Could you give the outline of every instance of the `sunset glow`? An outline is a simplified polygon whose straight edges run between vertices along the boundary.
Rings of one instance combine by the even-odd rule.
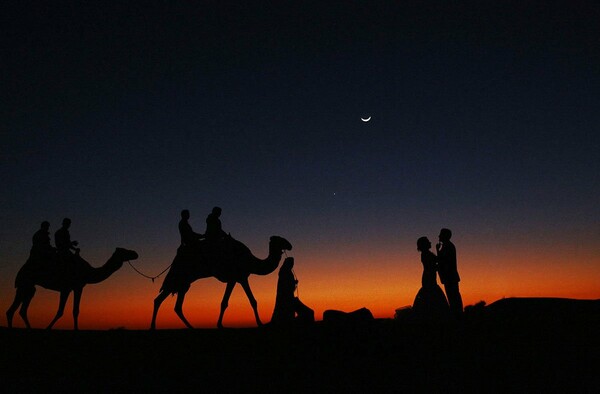
[[[342,251],[335,257],[319,258],[314,251],[300,251],[294,254],[296,261],[295,272],[299,279],[299,295],[304,303],[314,309],[316,318],[320,320],[324,311],[328,309],[350,311],[366,307],[378,318],[392,318],[396,308],[411,305],[420,286],[421,268],[417,250],[379,255],[371,260],[360,255],[353,258]],[[505,297],[559,297],[585,299],[600,299],[599,274],[600,259],[591,252],[571,252],[560,255],[510,250],[504,253],[497,250],[490,257],[480,251],[459,250],[459,266],[461,277],[461,291],[466,306],[483,300],[489,303]],[[79,321],[81,329],[109,329],[113,328],[148,329],[152,310],[152,301],[158,293],[162,278],[153,282],[138,275],[126,265],[103,284],[87,286],[84,291]],[[225,284],[212,278],[196,281],[187,295],[184,310],[191,323],[197,328],[215,328]],[[265,277],[251,276],[250,283],[259,304],[259,312],[264,323],[269,321],[274,307],[277,272]],[[234,291],[223,323],[229,327],[251,327],[256,326],[251,308],[239,284]],[[55,314],[58,303],[58,293],[38,288],[29,315],[33,326],[41,328],[46,326]],[[185,328],[173,311],[175,296],[165,301],[158,316],[158,328]],[[56,329],[72,329],[71,300],[64,316],[57,324]],[[145,260],[135,264],[137,268],[159,267],[157,263]],[[12,293],[5,290],[1,307],[7,309]],[[22,328],[23,324],[17,315],[14,326]],[[579,264],[568,264],[569,260],[584,262]],[[5,289],[11,285],[5,281],[3,285]]]

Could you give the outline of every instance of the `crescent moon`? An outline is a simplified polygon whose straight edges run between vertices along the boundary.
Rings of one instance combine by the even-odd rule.
[[[361,116],[361,120],[364,122],[367,122],[371,120],[371,116],[367,117],[369,118],[362,118]]]

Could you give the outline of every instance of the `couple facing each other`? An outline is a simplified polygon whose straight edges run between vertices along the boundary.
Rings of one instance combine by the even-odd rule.
[[[439,243],[436,244],[437,255],[430,251],[432,244],[427,237],[422,237],[417,240],[417,250],[421,252],[421,261],[423,265],[422,286],[417,295],[414,302],[413,309],[417,312],[424,315],[435,315],[446,314],[448,310],[456,317],[460,317],[462,313],[463,309],[462,299],[459,290],[459,284],[460,278],[457,269],[456,249],[454,245],[450,240],[452,234],[449,229],[444,228],[440,230],[439,239]],[[436,272],[439,273],[440,279],[445,289],[446,295],[437,284]]]

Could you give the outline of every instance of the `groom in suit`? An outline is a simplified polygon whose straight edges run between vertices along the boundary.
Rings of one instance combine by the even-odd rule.
[[[463,308],[463,304],[459,289],[459,284],[460,278],[457,269],[456,247],[450,240],[452,234],[449,229],[441,228],[439,236],[439,242],[436,246],[438,261],[438,270],[441,282],[444,286],[446,294],[452,314],[458,318],[462,317]]]

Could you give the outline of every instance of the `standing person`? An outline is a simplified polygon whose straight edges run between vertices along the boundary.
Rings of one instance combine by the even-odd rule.
[[[220,219],[222,211],[220,207],[214,207],[211,213],[207,216],[206,221],[206,225],[205,238],[210,241],[224,238],[227,234],[222,230],[222,225]]]
[[[192,247],[197,246],[199,241],[204,236],[201,234],[195,233],[189,223],[190,214],[189,210],[186,209],[181,211],[181,219],[178,225],[179,230],[181,238],[181,246],[190,246]]]
[[[450,229],[442,228],[439,235],[439,243],[436,244],[436,248],[438,261],[438,268],[440,279],[444,286],[446,294],[452,314],[459,318],[462,316],[463,308],[463,304],[459,289],[460,278],[457,269],[457,261],[455,245],[450,240],[452,233]]]
[[[56,231],[55,236],[55,242],[56,248],[60,257],[63,262],[68,262],[72,261],[73,252],[79,254],[80,249],[75,247],[78,245],[78,241],[71,241],[69,230],[72,221],[68,218],[64,218],[62,223],[62,227]]]
[[[275,307],[271,320],[271,324],[276,324],[283,325],[292,323],[297,320],[304,322],[314,322],[314,311],[305,305],[294,295],[298,282],[293,273],[294,259],[288,256],[284,261],[278,275],[277,291]],[[298,315],[296,319],[296,314]]]

